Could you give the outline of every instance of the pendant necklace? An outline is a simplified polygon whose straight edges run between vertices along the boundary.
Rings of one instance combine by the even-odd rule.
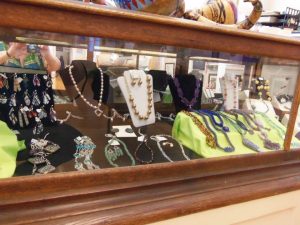
[[[123,120],[124,122],[126,119],[126,117],[119,114],[116,109],[112,108],[111,110],[112,112],[112,116],[108,116],[104,114],[103,110],[101,110],[103,93],[104,93],[104,77],[102,69],[99,67],[98,69],[100,73],[100,83],[101,81],[100,87],[100,91],[98,105],[94,105],[87,100],[79,89],[79,88],[76,82],[72,73],[72,69],[75,67],[73,65],[69,65],[71,66],[68,66],[69,70],[69,75],[72,82],[77,92],[80,97],[90,108],[94,109],[94,112],[97,117],[99,117],[103,116],[103,117],[112,121],[113,121],[114,118],[119,118]]]
[[[129,98],[130,105],[133,111],[135,116],[139,118],[137,119],[144,120],[148,120],[150,115],[151,115],[153,104],[153,93],[151,81],[151,77],[150,75],[146,75],[147,91],[147,109],[145,114],[143,114],[137,109],[137,105],[134,97],[129,86],[129,83],[126,76],[124,76],[125,86],[126,86]]]
[[[125,143],[119,139],[115,136],[110,134],[106,134],[105,136],[111,138],[108,142],[108,144],[106,145],[104,150],[105,156],[110,165],[114,167],[119,167],[119,165],[115,163],[115,161],[125,154],[124,153],[123,151],[124,150],[130,159],[131,161],[131,166],[135,166],[136,164],[134,158],[129,151]],[[123,148],[123,150],[122,151],[121,145]],[[118,144],[119,145],[114,145],[114,144]]]
[[[149,164],[153,162],[154,156],[153,150],[149,147],[147,141],[148,143],[148,137],[145,135],[143,135],[144,137],[143,141],[139,144],[135,151],[134,155],[136,160],[143,164]],[[150,158],[149,160],[145,160],[138,156],[138,151],[143,147],[141,146],[145,146],[145,147],[150,153]]]
[[[181,152],[183,156],[186,160],[190,160],[190,158],[186,155],[183,147],[181,143],[180,143],[171,136],[169,135],[164,134],[160,134],[158,135],[154,135],[150,137],[150,139],[156,142],[158,148],[164,157],[166,159],[170,162],[174,162],[166,153],[162,147],[163,146],[167,146],[167,145],[171,147],[172,148],[174,148],[174,144],[170,142],[166,142],[165,139],[170,139],[177,143],[178,143],[179,147],[180,145]]]
[[[185,96],[184,98],[184,93],[180,85],[179,79],[175,77],[173,80],[176,87],[177,93],[181,101],[188,109],[189,110],[193,109],[192,108],[196,103],[199,96],[201,83],[199,79],[196,79],[194,95],[192,99],[190,100],[188,100]]]

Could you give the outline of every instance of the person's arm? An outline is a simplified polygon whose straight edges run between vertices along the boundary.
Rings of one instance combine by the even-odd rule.
[[[43,58],[46,62],[47,64],[47,68],[46,68],[49,73],[53,71],[57,71],[60,70],[61,66],[60,60],[55,56],[52,54],[51,53],[48,46],[42,46],[41,49],[41,54]]]
[[[5,64],[10,57],[8,56],[7,51],[0,51],[0,65]]]
[[[26,44],[18,43],[11,43],[7,51],[1,51],[0,54],[0,65],[3,64],[5,64],[9,58],[18,58],[22,55],[26,54],[27,53],[27,49]]]

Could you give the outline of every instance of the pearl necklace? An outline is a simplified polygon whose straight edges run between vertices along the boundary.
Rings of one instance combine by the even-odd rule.
[[[69,65],[71,66],[68,66],[69,70],[69,75],[72,82],[77,92],[80,97],[89,107],[94,109],[94,112],[97,117],[99,117],[103,116],[103,117],[112,121],[113,121],[114,118],[119,118],[123,120],[124,122],[126,119],[126,117],[119,114],[116,109],[112,108],[112,116],[108,116],[104,114],[103,110],[101,110],[103,94],[104,92],[104,77],[102,69],[99,66],[98,70],[100,71],[100,80],[101,84],[100,85],[100,89],[99,100],[97,106],[89,102],[84,96],[78,87],[77,83],[76,82],[72,73],[72,69],[75,67],[73,65]]]

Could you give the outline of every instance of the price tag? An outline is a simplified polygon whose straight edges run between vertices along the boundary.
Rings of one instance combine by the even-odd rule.
[[[143,135],[141,136],[139,136],[137,140],[139,141],[137,142],[143,142],[145,138],[145,136]]]

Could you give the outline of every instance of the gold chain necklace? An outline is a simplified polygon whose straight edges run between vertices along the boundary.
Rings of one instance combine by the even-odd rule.
[[[147,111],[145,115],[141,114],[137,108],[136,102],[132,93],[130,89],[128,80],[127,79],[125,75],[124,77],[125,83],[128,93],[129,97],[129,101],[135,115],[141,120],[148,120],[150,115],[151,115],[153,103],[153,96],[152,98],[153,93],[152,89],[151,78],[149,75],[146,75],[147,90],[147,94],[148,98],[147,97],[148,102]]]
[[[215,139],[212,134],[198,118],[191,113],[187,111],[181,111],[185,114],[191,118],[193,122],[198,128],[206,137],[206,141],[207,145],[213,148],[216,148],[216,143]]]

